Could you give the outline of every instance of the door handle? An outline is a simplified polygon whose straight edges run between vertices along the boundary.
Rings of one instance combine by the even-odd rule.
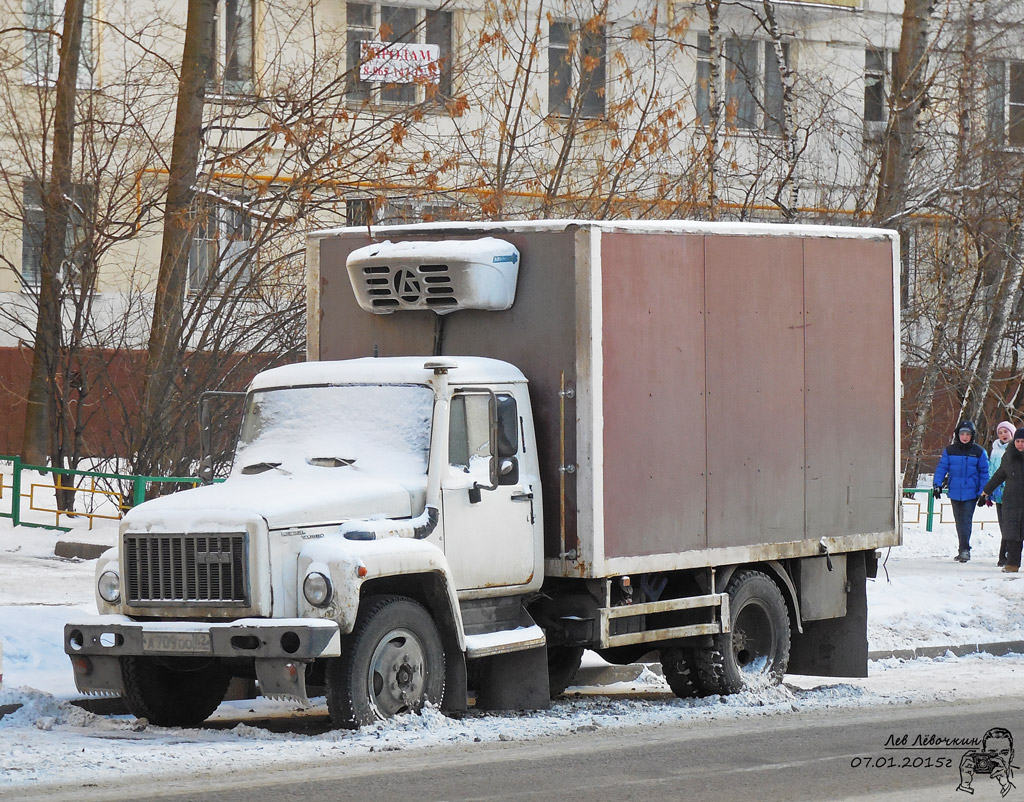
[[[514,502],[520,502],[531,501],[532,503],[533,497],[533,492],[517,492],[511,494],[510,499]]]

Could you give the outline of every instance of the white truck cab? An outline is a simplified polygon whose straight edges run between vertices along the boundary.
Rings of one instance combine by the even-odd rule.
[[[159,721],[177,718],[159,709],[175,683],[150,681],[128,686],[120,677],[123,658],[145,672],[147,662],[252,659],[263,693],[305,700],[305,663],[340,654],[340,637],[353,632],[363,596],[421,577],[421,602],[440,617],[453,645],[474,655],[523,644],[544,645],[539,628],[520,626],[524,610],[514,609],[514,632],[508,637],[464,626],[460,605],[479,600],[523,596],[539,590],[543,580],[541,496],[533,423],[525,376],[509,363],[483,358],[440,359],[403,357],[289,365],[257,375],[247,394],[234,463],[227,481],[150,501],[126,514],[120,528],[122,551],[105,555],[98,565],[100,619],[69,626],[69,645],[80,690],[126,693],[137,709]],[[207,703],[181,719],[205,718],[216,705],[212,693]]]

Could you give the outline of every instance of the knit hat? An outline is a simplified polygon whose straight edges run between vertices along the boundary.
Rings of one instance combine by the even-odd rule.
[[[957,426],[952,440],[956,441],[959,435],[966,431],[970,434],[970,438],[969,442],[973,443],[975,441],[977,430],[975,424],[969,420],[962,420]]]
[[[1014,435],[1014,440],[1020,439],[1024,439],[1024,427],[1020,427],[1015,430]]]
[[[1004,429],[1008,430],[1012,437],[1015,431],[1015,428],[1011,422],[1007,421],[1001,421],[996,427],[996,435],[998,436],[1000,431]]]

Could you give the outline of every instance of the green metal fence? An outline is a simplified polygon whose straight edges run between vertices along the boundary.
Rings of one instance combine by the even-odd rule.
[[[15,526],[27,526],[68,531],[69,527],[60,526],[60,517],[88,518],[90,530],[95,519],[118,520],[129,509],[145,500],[147,488],[152,484],[174,484],[196,486],[202,482],[197,477],[168,477],[138,476],[47,467],[24,464],[18,456],[0,456],[0,462],[10,462],[13,467],[11,484],[6,484],[0,476],[0,504],[10,499],[9,511],[0,511],[0,517],[12,518]],[[55,500],[59,490],[74,490],[77,498],[85,495],[94,499],[100,497],[110,502],[117,514],[80,510],[62,510],[55,504],[48,507],[39,505],[35,497],[35,489],[53,490]],[[904,497],[922,493],[927,493],[926,531],[933,532],[934,518],[938,514],[931,487],[923,488],[903,488]],[[29,510],[55,515],[54,525],[25,521],[22,515],[25,500]],[[112,488],[115,481],[123,486],[130,485],[132,489],[130,500],[120,491]],[[43,476],[52,476],[51,482],[40,482],[24,475],[28,472],[36,472]],[[97,486],[97,479],[107,481],[107,486]],[[71,477],[71,484],[65,484],[65,477]],[[23,492],[27,482],[30,492]]]
[[[139,476],[38,466],[23,463],[19,456],[0,455],[0,461],[12,464],[11,481],[8,485],[4,477],[0,477],[0,501],[6,511],[0,510],[0,517],[11,518],[15,526],[26,526],[69,531],[69,527],[59,525],[61,518],[88,518],[90,530],[96,519],[118,520],[129,509],[145,500],[147,488],[154,484],[172,484],[196,486],[202,482],[197,477],[167,477]],[[69,510],[60,508],[56,501],[61,490],[73,490],[77,499],[84,497],[107,502],[114,510],[95,512],[96,504],[89,505],[92,509]],[[55,515],[54,525],[24,520],[26,510]],[[37,498],[36,490],[53,490],[53,503]],[[131,486],[130,498],[115,486]],[[40,478],[30,476],[32,472],[38,473]]]
[[[935,498],[930,487],[926,488],[904,488],[903,491],[904,496],[911,496],[915,494],[923,493],[927,494],[926,531],[933,532],[933,524],[935,513]]]

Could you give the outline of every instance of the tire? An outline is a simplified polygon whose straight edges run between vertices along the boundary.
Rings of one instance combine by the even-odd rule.
[[[701,689],[696,680],[693,654],[691,649],[674,647],[661,650],[660,659],[664,676],[673,693],[679,698],[686,699],[701,696]]]
[[[550,697],[553,699],[561,695],[571,683],[581,664],[584,647],[564,646],[548,646],[547,648],[547,659]]]
[[[779,588],[766,574],[757,571],[743,570],[733,575],[726,588],[730,603],[731,631],[713,636],[713,646],[694,649],[694,663],[699,690],[706,694],[727,694],[759,689],[780,683],[787,669],[790,651],[790,627],[787,606]]]
[[[427,702],[440,707],[443,695],[445,678],[445,657],[439,632],[427,610],[415,601],[399,596],[382,596],[366,599],[361,607],[352,633],[344,640],[341,657],[329,660],[326,670],[326,696],[332,721],[336,727],[352,729],[409,712],[420,712]]]
[[[217,662],[209,659],[185,658],[167,659],[136,656],[122,657],[121,665],[125,699],[132,714],[158,726],[197,726],[207,719],[224,699],[231,677]]]

